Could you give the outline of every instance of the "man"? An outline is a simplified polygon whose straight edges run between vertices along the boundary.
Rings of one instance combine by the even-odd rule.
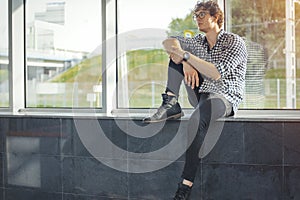
[[[178,185],[174,200],[181,200],[188,199],[191,191],[196,173],[200,160],[199,156],[199,151],[209,127],[213,126],[218,118],[234,115],[238,108],[239,103],[242,101],[244,90],[247,56],[246,46],[242,38],[235,34],[226,32],[222,28],[224,17],[223,13],[216,2],[210,1],[205,2],[198,2],[193,10],[194,14],[193,17],[198,26],[199,31],[204,32],[192,38],[174,37],[180,42],[180,46],[173,46],[167,50],[171,59],[169,66],[166,92],[163,96],[163,102],[154,115],[144,119],[144,123],[149,123],[162,121],[173,118],[178,118],[183,115],[179,104],[177,100],[180,84],[184,77],[188,89],[189,101],[195,108],[189,120],[187,135],[188,139],[191,143],[186,152],[186,157],[184,169],[182,175],[182,180]],[[208,77],[203,75],[203,69],[215,67],[220,75],[214,78]]]

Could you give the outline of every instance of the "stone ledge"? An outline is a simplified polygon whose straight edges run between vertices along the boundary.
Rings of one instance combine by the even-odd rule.
[[[127,120],[129,119],[138,121],[149,115],[156,110],[152,109],[150,113],[148,109],[124,109],[114,110],[111,114],[103,113],[93,110],[66,110],[58,109],[60,110],[52,109],[24,109],[16,113],[10,112],[0,112],[0,117],[8,117],[45,118],[68,118],[105,119],[116,119]],[[300,110],[239,110],[235,116],[231,117],[221,118],[220,121],[228,121],[235,122],[233,121],[246,122],[277,122],[300,122]],[[185,116],[179,120],[188,120],[193,110],[191,109],[184,109]]]

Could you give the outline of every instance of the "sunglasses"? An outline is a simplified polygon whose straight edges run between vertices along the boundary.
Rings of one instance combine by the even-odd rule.
[[[195,20],[199,17],[201,19],[203,19],[208,13],[209,12],[202,11],[198,13],[199,14],[195,13],[193,15],[193,20]]]

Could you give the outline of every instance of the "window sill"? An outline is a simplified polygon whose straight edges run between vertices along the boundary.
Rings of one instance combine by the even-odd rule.
[[[23,117],[25,116],[30,117],[34,117],[69,118],[99,118],[108,119],[124,119],[141,120],[145,117],[151,115],[151,113],[155,112],[155,109],[120,109],[112,111],[111,114],[103,113],[101,110],[89,109],[35,109],[23,109],[16,113],[6,110],[0,110],[0,116],[11,117]],[[222,118],[219,120],[226,121],[287,121],[291,121],[300,122],[300,110],[239,110],[235,116],[231,117]],[[180,119],[182,120],[188,120],[193,110],[191,109],[184,109],[185,116]]]

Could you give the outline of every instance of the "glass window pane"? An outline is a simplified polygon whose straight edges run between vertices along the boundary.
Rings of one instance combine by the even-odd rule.
[[[44,107],[73,108],[102,107],[102,80],[101,59],[102,49],[101,45],[102,41],[101,31],[101,0],[95,0],[84,1],[78,0],[66,0],[62,1],[52,0],[28,0],[26,3],[26,45],[27,67],[26,72],[27,76],[26,89],[26,107]]]
[[[8,1],[6,0],[0,0],[0,97],[1,95],[0,102],[0,107],[9,107],[9,76],[8,67],[9,63],[8,56],[8,8]]]
[[[267,109],[278,109],[291,108],[291,104],[286,101],[293,96],[288,95],[295,87],[300,84],[299,74],[297,74],[296,81],[296,85],[290,83],[292,77],[286,77],[286,69],[291,67],[286,60],[286,47],[285,36],[289,34],[286,28],[286,14],[285,10],[287,1],[283,0],[273,1],[269,0],[265,1],[247,0],[230,0],[226,2],[227,13],[226,20],[227,30],[236,33],[245,38],[248,50],[248,60],[246,78],[246,93],[244,102],[241,107],[244,108]],[[294,45],[296,45],[296,53],[299,48],[299,42],[300,37],[299,32],[299,19],[300,13],[296,14],[296,37]],[[300,108],[299,93],[298,91],[296,98],[297,99],[296,108]],[[296,10],[299,12],[299,4],[295,2]],[[287,37],[292,40],[292,37],[288,36]],[[297,58],[295,62],[299,62]]]
[[[169,35],[184,35],[187,37],[197,32],[197,28],[192,19],[191,12],[195,4],[195,0],[163,0],[144,1],[136,0],[119,0],[118,3],[118,90],[118,108],[141,108],[158,107],[161,103],[161,93],[164,93],[167,77],[168,56],[162,48],[161,42]],[[190,107],[184,88],[180,89],[180,102],[183,107]]]

